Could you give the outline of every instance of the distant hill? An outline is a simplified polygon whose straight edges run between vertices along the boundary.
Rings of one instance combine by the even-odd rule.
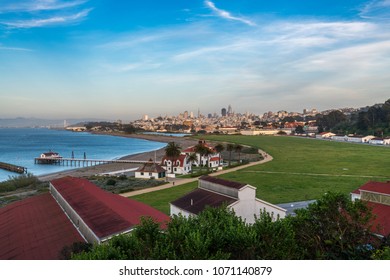
[[[0,128],[16,128],[39,127],[64,127],[64,121],[62,118],[61,120],[57,119],[49,119],[29,118],[18,118],[0,119]],[[68,125],[70,125],[84,122],[97,121],[97,119],[66,119],[67,126]]]

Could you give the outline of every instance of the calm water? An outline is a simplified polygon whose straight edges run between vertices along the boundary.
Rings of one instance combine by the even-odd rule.
[[[75,158],[83,158],[85,152],[88,159],[113,159],[122,157],[122,156],[160,149],[167,144],[145,140],[103,135],[97,135],[86,133],[78,133],[58,130],[40,129],[0,129],[0,161],[22,166],[27,167],[29,172],[38,175],[46,174],[74,168],[72,167],[49,165],[38,165],[34,164],[34,158],[39,157],[41,153],[51,150],[58,153],[64,157],[71,157],[73,150]],[[6,180],[10,176],[18,175],[17,174],[0,169],[0,181]]]

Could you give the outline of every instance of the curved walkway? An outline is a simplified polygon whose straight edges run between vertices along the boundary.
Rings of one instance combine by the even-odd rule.
[[[194,178],[177,178],[171,179],[171,181],[167,184],[160,186],[145,189],[119,194],[122,196],[127,197],[134,196],[142,194],[156,191],[170,188],[197,181],[198,177]],[[263,155],[264,160],[248,163],[250,164],[243,165],[236,167],[231,168],[214,172],[209,174],[209,176],[216,176],[232,172],[253,166],[266,163],[273,160],[273,157],[261,150],[258,150],[259,154]]]

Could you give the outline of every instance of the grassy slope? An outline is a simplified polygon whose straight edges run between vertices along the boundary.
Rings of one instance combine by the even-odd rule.
[[[257,187],[257,197],[273,203],[281,203],[319,198],[323,194],[328,191],[338,191],[344,193],[348,193],[370,180],[383,181],[390,180],[390,169],[389,165],[390,153],[390,147],[370,146],[366,145],[325,141],[292,137],[262,136],[207,136],[203,139],[225,142],[230,142],[253,146],[262,149],[272,155],[274,160],[269,163],[248,168],[220,176],[223,178],[247,183]],[[158,192],[136,198],[157,208],[179,197],[182,194]],[[183,185],[183,189],[191,189],[197,187],[195,185],[190,187]],[[169,208],[165,205],[164,212]]]

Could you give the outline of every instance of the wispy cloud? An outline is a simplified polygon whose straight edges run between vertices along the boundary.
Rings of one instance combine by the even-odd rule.
[[[254,22],[244,18],[240,17],[233,16],[230,12],[217,8],[215,4],[211,1],[207,0],[205,2],[206,6],[216,13],[219,17],[230,20],[237,21],[244,23],[250,26],[256,26],[256,24]]]
[[[34,51],[31,49],[16,47],[5,46],[1,44],[0,44],[0,52],[1,50],[8,51],[14,51],[29,52]]]
[[[4,25],[9,28],[30,28],[48,26],[57,25],[61,25],[75,23],[81,21],[87,17],[89,13],[92,9],[86,9],[82,11],[75,14],[58,16],[54,16],[46,18],[33,19],[29,20],[20,20],[6,21],[0,22],[0,24]]]
[[[10,3],[1,4],[0,9],[0,13],[19,12],[30,12],[43,11],[58,10],[70,8],[78,6],[88,2],[88,0],[61,1],[55,0],[27,0],[23,1],[17,1],[16,4],[14,0]]]
[[[390,0],[374,0],[370,1],[364,5],[362,7],[360,10],[360,14],[359,14],[362,18],[369,19],[377,19],[381,20],[386,19],[390,19]]]

